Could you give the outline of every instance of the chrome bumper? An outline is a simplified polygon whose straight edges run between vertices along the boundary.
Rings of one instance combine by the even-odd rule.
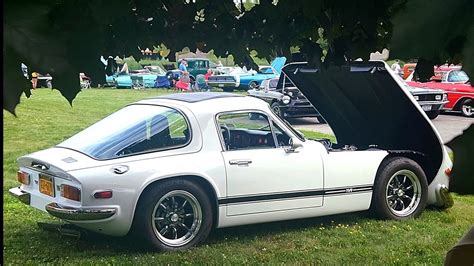
[[[454,205],[454,201],[451,195],[447,186],[443,185],[439,185],[438,187],[438,191],[440,198],[442,202],[442,206],[441,207],[445,209],[452,207]]]
[[[30,193],[28,193],[22,190],[18,187],[14,187],[16,188],[11,188],[9,191],[10,194],[15,197],[22,202],[29,205],[30,204],[30,200],[31,198]]]
[[[76,208],[64,206],[61,206],[56,203],[51,203],[45,206],[46,211],[53,216],[61,219],[73,221],[82,221],[99,220],[108,218],[112,216],[116,213],[116,209],[112,208],[94,209],[80,208]]]

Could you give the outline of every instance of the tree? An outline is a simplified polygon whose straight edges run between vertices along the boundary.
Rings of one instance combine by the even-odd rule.
[[[446,1],[440,0],[361,0],[357,1],[309,0],[262,0],[256,5],[236,6],[232,0],[196,0],[196,3],[172,0],[118,0],[113,2],[102,0],[89,1],[71,0],[50,1],[46,0],[6,0],[4,4],[4,109],[13,113],[22,93],[30,95],[28,82],[22,76],[20,62],[28,65],[30,70],[50,74],[54,77],[53,84],[71,103],[80,90],[78,72],[86,72],[94,81],[101,82],[104,78],[103,65],[98,61],[101,55],[127,55],[139,60],[142,55],[137,47],[153,47],[157,39],[171,49],[188,46],[191,51],[198,49],[205,52],[213,48],[216,55],[225,56],[232,54],[236,63],[253,63],[249,51],[254,50],[269,62],[275,55],[291,57],[291,47],[299,47],[311,64],[322,64],[323,49],[326,53],[323,64],[341,64],[348,60],[359,58],[368,59],[370,52],[388,47],[393,55],[401,59],[422,57],[429,65],[447,60],[462,61],[469,75],[474,76],[473,63],[474,29],[472,19],[473,2],[469,0]],[[174,53],[170,53],[169,60],[174,61]]]

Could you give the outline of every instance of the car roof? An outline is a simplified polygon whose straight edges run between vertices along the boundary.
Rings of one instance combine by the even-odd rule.
[[[161,96],[150,98],[153,99],[165,99],[181,101],[191,103],[199,102],[209,100],[220,98],[237,97],[243,97],[240,95],[231,93],[219,92],[194,92],[190,93],[177,93]]]
[[[232,110],[251,109],[261,109],[268,105],[266,102],[260,99],[253,97],[230,93],[222,92],[191,92],[187,93],[177,93],[145,99],[137,102],[134,104],[151,104],[173,106],[177,107],[182,106],[190,107],[198,113],[209,112],[214,113]]]

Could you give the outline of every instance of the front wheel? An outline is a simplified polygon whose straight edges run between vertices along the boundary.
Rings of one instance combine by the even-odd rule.
[[[46,81],[46,84],[47,88],[51,89],[52,87],[52,82],[53,81],[50,80]]]
[[[380,219],[404,220],[418,217],[426,207],[428,186],[426,177],[422,168],[413,160],[403,157],[393,157],[383,161],[377,173],[374,185],[371,207],[372,210]]]
[[[469,99],[466,99],[462,101],[461,106],[461,111],[463,115],[464,116],[469,117],[473,117],[474,115],[474,109],[473,104],[474,106],[473,100]]]
[[[203,189],[195,183],[184,179],[171,179],[153,187],[145,193],[140,201],[136,214],[135,231],[155,248],[162,251],[173,251],[186,249],[196,245],[207,238],[212,226],[212,206],[208,197]]]

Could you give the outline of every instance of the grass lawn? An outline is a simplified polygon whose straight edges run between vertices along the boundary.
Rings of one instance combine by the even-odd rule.
[[[37,227],[36,222],[58,222],[47,214],[22,204],[7,193],[8,189],[17,185],[16,178],[16,158],[25,154],[53,146],[89,125],[129,103],[141,99],[171,92],[163,90],[142,90],[92,89],[81,92],[71,107],[58,91],[38,88],[29,99],[23,98],[16,110],[17,118],[7,112],[3,112],[4,126],[3,191],[4,207],[3,250],[5,264],[36,264],[40,263],[69,264],[133,264],[138,265],[154,263],[158,264],[195,264],[288,263],[301,262],[305,263],[340,264],[442,264],[446,253],[470,228],[474,220],[474,196],[455,196],[455,206],[447,211],[427,209],[419,219],[402,222],[376,220],[364,212],[326,217],[270,223],[214,230],[207,241],[202,245],[187,251],[175,253],[158,253],[147,250],[130,238],[118,238],[96,235],[91,235],[79,240],[63,236],[57,233],[44,231]],[[317,133],[303,132],[310,137],[328,137]]]

